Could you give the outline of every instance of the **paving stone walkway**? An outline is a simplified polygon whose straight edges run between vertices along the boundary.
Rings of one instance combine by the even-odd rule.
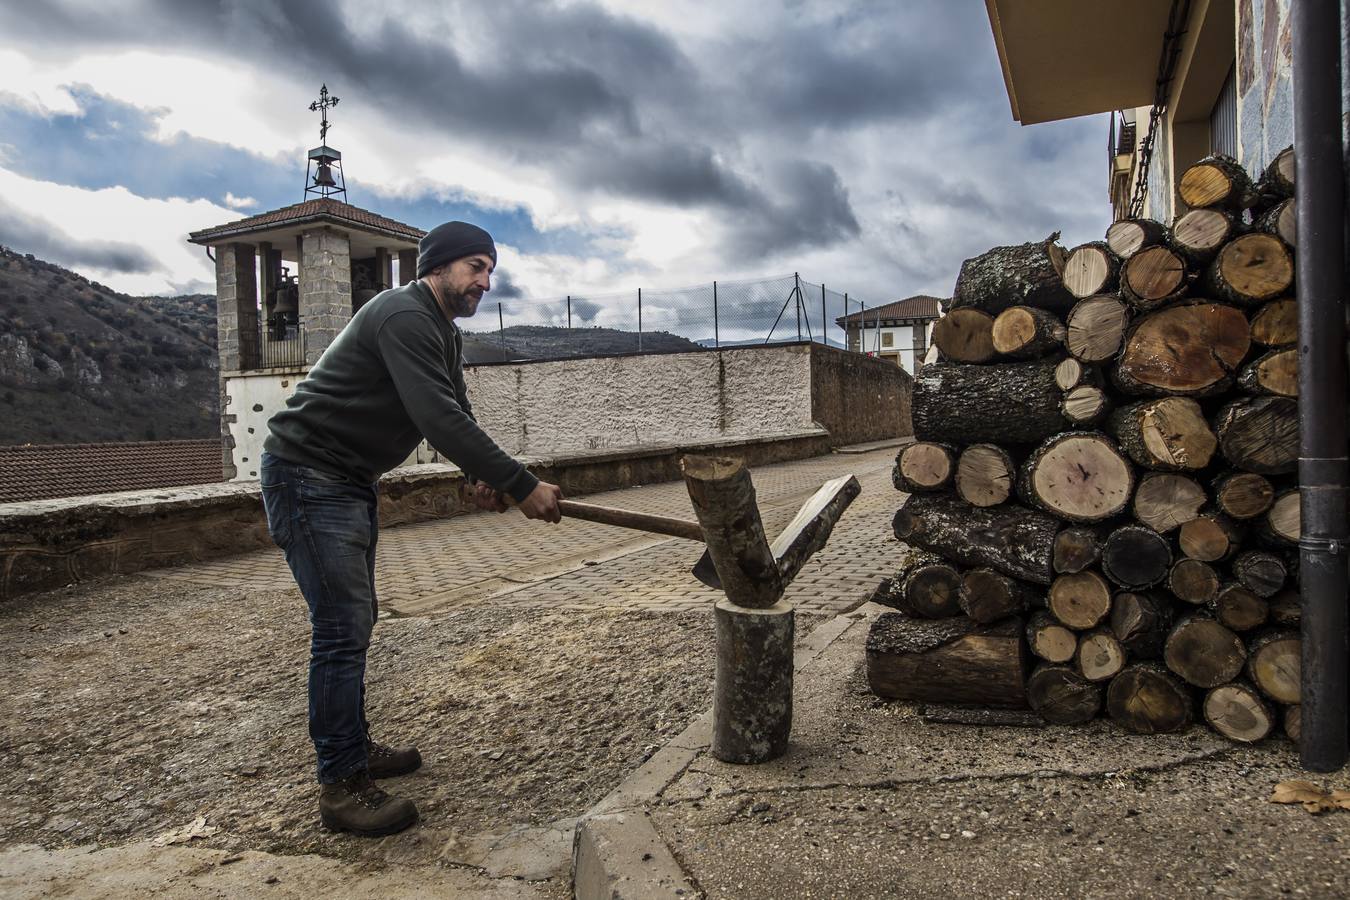
[[[622,606],[654,611],[683,611],[703,607],[721,596],[694,579],[688,570],[703,552],[698,543],[568,519],[555,527],[533,522],[514,511],[502,515],[484,513],[382,530],[377,555],[377,588],[382,609],[401,616],[430,615],[454,607],[491,601],[496,604],[588,609]],[[880,579],[896,570],[901,552],[889,526],[900,497],[889,482],[894,447],[810,458],[751,470],[766,531],[771,540],[824,481],[845,473],[857,474],[863,491],[842,518],[825,549],[810,560],[790,588],[786,598],[802,611],[833,614],[867,597]],[[280,589],[294,585],[279,551],[267,550],[231,558],[144,573],[159,578],[200,584]],[[693,518],[688,496],[682,481],[589,494],[586,501],[660,514]]]

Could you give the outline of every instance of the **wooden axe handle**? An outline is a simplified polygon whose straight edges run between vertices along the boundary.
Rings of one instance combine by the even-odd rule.
[[[565,516],[599,523],[688,539],[703,543],[705,539],[701,528],[697,522],[568,500],[558,502],[560,511]]]

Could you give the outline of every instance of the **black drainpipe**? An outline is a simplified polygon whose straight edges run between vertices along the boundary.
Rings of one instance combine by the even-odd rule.
[[[1346,189],[1341,128],[1341,20],[1338,0],[1294,0],[1291,5],[1292,24],[1298,254],[1300,449],[1299,473],[1301,504],[1300,575],[1302,598],[1302,715],[1300,750],[1302,766],[1311,771],[1328,772],[1341,768],[1347,760],[1347,641],[1347,596],[1350,591],[1347,507],[1347,376],[1345,308],[1346,276]]]

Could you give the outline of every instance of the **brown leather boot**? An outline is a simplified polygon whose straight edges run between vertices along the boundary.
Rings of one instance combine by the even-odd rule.
[[[373,783],[367,770],[360,770],[340,782],[322,785],[319,802],[320,819],[324,826],[335,831],[345,831],[362,836],[374,837],[392,834],[406,829],[418,820],[418,811],[411,800],[392,797]]]
[[[406,775],[420,768],[422,762],[419,751],[414,747],[390,748],[368,739],[366,747],[368,762],[368,770],[371,778],[376,779]]]

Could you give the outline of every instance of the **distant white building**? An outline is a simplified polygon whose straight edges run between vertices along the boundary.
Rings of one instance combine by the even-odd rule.
[[[940,302],[936,297],[917,295],[869,309],[864,309],[836,319],[836,323],[847,332],[847,349],[892,361],[914,375],[921,365],[929,345],[932,323],[940,317]]]

